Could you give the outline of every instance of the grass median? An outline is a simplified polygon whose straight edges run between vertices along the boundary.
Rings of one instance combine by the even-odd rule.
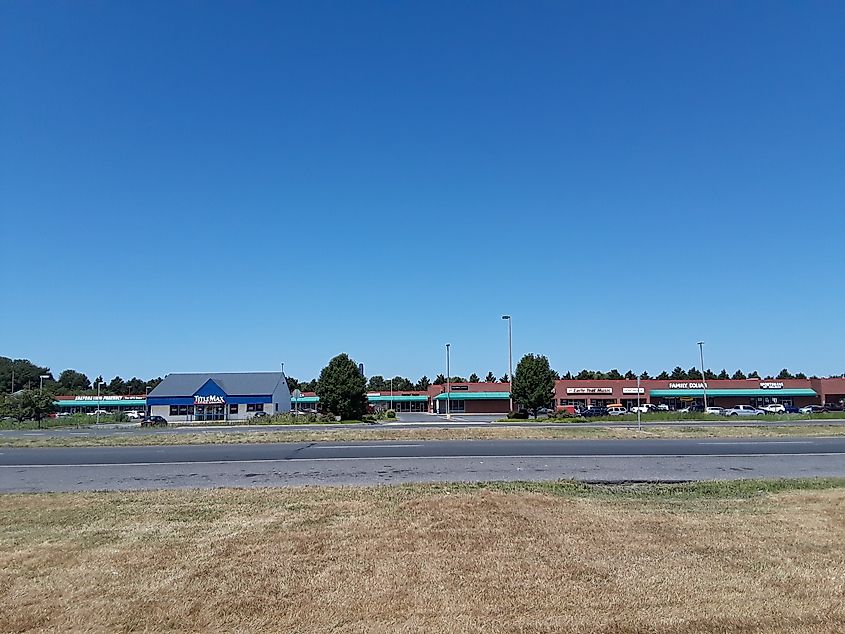
[[[845,480],[763,481],[669,485],[595,486],[566,482],[347,488],[264,489],[13,495],[0,496],[0,632],[68,631],[433,632],[614,632],[828,633],[845,631]]]
[[[31,435],[23,436],[0,436],[0,447],[18,448],[59,447],[139,446],[300,442],[406,441],[448,440],[589,439],[680,438],[740,438],[805,436],[814,437],[845,436],[845,425],[786,426],[698,427],[654,427],[637,430],[636,426],[627,427],[509,427],[505,425],[492,425],[483,427],[449,428],[391,428],[367,427],[343,430],[237,431],[155,432],[136,430],[106,435],[88,434],[82,431],[72,436]]]

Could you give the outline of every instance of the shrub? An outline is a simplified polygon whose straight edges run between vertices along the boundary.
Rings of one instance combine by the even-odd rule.
[[[385,413],[385,417],[388,419],[394,419],[396,418],[396,414],[394,410],[390,409],[387,409]]]
[[[527,410],[522,409],[517,411],[511,411],[508,416],[508,418],[515,419],[528,419],[529,415]]]

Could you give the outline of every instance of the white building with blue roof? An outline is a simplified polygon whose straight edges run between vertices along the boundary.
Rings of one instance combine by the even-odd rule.
[[[147,396],[147,405],[150,415],[164,417],[168,422],[219,421],[241,421],[256,417],[291,411],[291,396],[284,374],[280,372],[250,372],[246,373],[170,373]]]

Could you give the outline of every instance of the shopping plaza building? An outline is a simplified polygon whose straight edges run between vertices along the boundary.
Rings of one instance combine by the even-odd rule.
[[[58,396],[55,402],[59,411],[74,412],[101,410],[112,411],[138,410],[163,417],[170,422],[219,421],[242,421],[263,413],[268,415],[296,409],[302,411],[322,411],[318,395],[306,392],[292,399],[283,373],[278,372],[212,373],[170,374],[146,397],[139,395],[115,396]],[[620,404],[629,409],[639,403],[652,403],[678,409],[694,404],[703,404],[706,393],[708,405],[726,407],[743,404],[759,407],[773,403],[795,406],[834,404],[845,403],[845,378],[813,378],[809,379],[760,379],[695,381],[689,380],[557,380],[548,405],[561,409],[567,406],[584,407]],[[397,412],[444,414],[504,414],[511,410],[510,383],[479,382],[444,385],[432,385],[426,390],[368,392],[367,398],[371,411],[391,409]]]

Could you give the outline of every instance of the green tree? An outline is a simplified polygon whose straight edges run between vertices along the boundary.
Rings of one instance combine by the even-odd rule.
[[[392,387],[393,391],[409,391],[414,389],[414,384],[408,379],[404,377],[399,376],[395,376],[392,380]],[[391,389],[391,382],[386,380],[387,389]]]
[[[596,377],[596,373],[590,370],[584,369],[578,373],[575,377],[576,380],[594,380]]]
[[[621,380],[624,378],[622,374],[618,371],[619,370],[615,368],[606,374],[606,378],[612,380]]]
[[[570,380],[572,379],[572,375],[570,371],[567,371],[566,374],[561,376],[561,379]]]
[[[426,391],[431,384],[431,382],[425,374],[416,384],[415,389],[421,391]]]
[[[72,369],[66,369],[59,376],[58,385],[63,391],[72,392],[91,390],[91,382],[85,374]]]
[[[442,374],[438,374],[433,383],[435,385],[442,385],[447,383],[447,380],[445,376],[441,373]]]
[[[477,374],[473,372],[470,376],[469,378],[469,382],[472,383],[476,383],[480,382],[480,378]]]
[[[507,373],[500,377],[499,382],[505,383],[509,382],[509,377]]]
[[[515,371],[512,389],[513,400],[521,406],[531,409],[535,416],[538,408],[547,406],[553,397],[555,374],[549,365],[548,359],[543,355],[526,354],[519,362]]]
[[[694,365],[687,370],[685,378],[691,380],[702,380],[702,375],[701,370]]]
[[[796,379],[807,379],[807,375],[802,372],[799,372],[794,375],[795,380]]]
[[[14,377],[14,391],[30,388],[38,388],[40,383],[40,375],[49,375],[50,380],[54,380],[49,368],[38,366],[26,359],[13,359],[6,357],[0,357],[0,391],[7,392],[13,391],[12,381]]]
[[[496,378],[492,371],[489,371],[486,376],[485,378],[485,382],[496,382]]]
[[[672,378],[669,373],[664,370],[664,371],[657,375],[656,380],[659,380],[664,381],[672,379]],[[680,370],[680,367],[675,369]]]
[[[643,371],[640,375],[639,378],[642,380],[650,380],[651,378],[648,372],[647,371]]]
[[[132,377],[130,380],[126,381],[126,392],[129,394],[144,394],[145,392],[146,382],[136,377]]]
[[[624,375],[625,380],[636,380],[637,376],[636,375],[632,370],[628,370]]]
[[[742,380],[746,379],[746,375],[739,369],[730,377],[734,380]]]
[[[451,383],[467,383],[467,381],[464,377],[458,376],[452,376],[450,380]]]
[[[748,374],[748,378],[751,379],[760,379],[760,377],[759,373],[755,370]]]
[[[339,416],[343,420],[359,420],[365,412],[366,398],[366,379],[359,373],[358,365],[347,354],[343,353],[333,358],[322,371],[317,381],[316,392],[322,406],[332,413]]]
[[[720,380],[726,380],[730,378],[726,370],[726,369],[723,368],[719,374],[717,378]]]
[[[684,371],[680,366],[676,366],[669,377],[672,380],[683,380],[687,378],[687,374]]]
[[[20,422],[26,420],[33,420],[40,421],[49,414],[56,411],[52,393],[36,390],[23,390],[7,396],[0,407],[0,416],[14,418]]]
[[[299,389],[303,392],[316,392],[317,382],[316,378],[310,381],[306,382],[300,382]]]
[[[389,384],[387,383],[382,375],[375,375],[370,377],[367,385],[367,389],[374,392],[376,391],[380,391],[389,389]]]
[[[105,392],[110,394],[117,395],[123,394],[125,391],[125,383],[123,379],[119,376],[115,376],[108,384],[105,389]]]
[[[787,370],[789,369],[783,368],[778,374],[776,378],[779,379],[789,379],[796,378]]]
[[[299,389],[299,384],[300,384],[299,380],[293,377],[285,375],[285,377],[288,388],[291,393],[293,393],[295,389]]]

